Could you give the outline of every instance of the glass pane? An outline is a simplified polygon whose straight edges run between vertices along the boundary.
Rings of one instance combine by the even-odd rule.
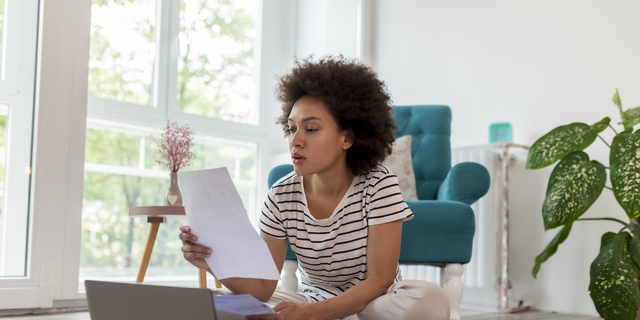
[[[7,79],[11,90],[0,90],[0,277],[16,277],[20,278],[28,276],[26,263],[31,255],[29,242],[33,235],[29,233],[30,228],[31,208],[30,204],[32,151],[33,133],[36,64],[37,38],[37,30],[33,26],[37,25],[38,19],[37,11],[39,0],[24,0],[14,1],[0,0],[0,58],[3,63],[3,74],[9,71],[5,66],[11,66],[12,73],[7,76],[17,75],[17,78]],[[12,55],[7,55],[9,44],[14,50]]]
[[[138,131],[103,125],[99,127],[89,121],[86,140],[84,190],[79,290],[84,292],[84,279],[133,282],[137,274],[147,237],[149,226],[145,218],[129,218],[128,207],[162,205],[165,191],[169,184],[169,171],[155,162],[156,143],[149,137],[150,131]],[[226,166],[230,172],[248,212],[255,211],[255,194],[256,150],[255,145],[239,146],[232,142],[199,137],[193,150],[196,155],[194,164],[184,170],[193,170]],[[184,260],[180,251],[181,243],[177,237],[179,225],[186,223],[186,219],[169,219],[167,223],[161,224],[145,278],[145,283],[187,286],[198,286],[196,269]]]
[[[156,0],[93,0],[92,9],[88,92],[100,97],[141,104],[150,104],[153,75],[153,67],[155,59],[155,49],[154,33],[156,26]]]
[[[255,25],[258,8],[258,0],[224,0],[218,1],[196,0],[181,0],[179,45],[181,54],[178,59],[177,100],[179,109],[185,112],[243,123],[256,123],[256,115],[254,69],[255,63],[253,55],[254,45],[257,33]]]

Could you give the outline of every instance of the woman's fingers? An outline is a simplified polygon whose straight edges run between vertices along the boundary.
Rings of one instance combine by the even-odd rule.
[[[278,312],[286,308],[292,306],[290,305],[295,305],[294,303],[285,301],[283,302],[281,302],[272,309],[276,312]]]
[[[182,247],[182,251],[185,252],[191,252],[196,253],[209,254],[213,251],[209,248],[194,244],[190,242],[185,242]]]
[[[192,261],[196,259],[204,259],[210,257],[210,254],[206,254],[189,252],[184,252],[183,257],[184,255],[185,260],[190,261]]]
[[[198,240],[197,236],[194,235],[190,233],[181,232],[179,235],[179,238],[183,241],[190,241],[194,242]]]
[[[184,241],[197,241],[197,236],[194,235],[190,233],[191,231],[190,227],[185,225],[181,225],[179,229],[182,232],[179,234],[179,238]]]

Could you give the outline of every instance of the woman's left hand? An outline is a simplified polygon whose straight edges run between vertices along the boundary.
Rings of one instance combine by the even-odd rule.
[[[318,320],[322,319],[320,315],[315,312],[312,312],[311,308],[312,304],[297,304],[290,302],[281,302],[273,308],[276,314],[262,315],[254,315],[245,317],[245,319],[250,320]]]

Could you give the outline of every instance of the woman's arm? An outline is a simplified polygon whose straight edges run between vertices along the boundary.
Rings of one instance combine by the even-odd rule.
[[[336,297],[320,302],[302,305],[296,305],[284,302],[273,308],[279,313],[276,315],[254,316],[248,319],[337,319],[358,313],[367,306],[369,302],[384,294],[389,287],[393,284],[399,259],[402,229],[402,219],[369,227],[367,250],[367,278],[350,289]]]
[[[235,294],[249,294],[262,301],[267,301],[272,295],[275,290],[278,281],[274,280],[247,278],[228,278],[219,281]],[[190,233],[190,228],[184,225],[180,227],[181,232],[179,236],[183,243],[182,249],[184,258],[196,267],[203,269],[215,276],[204,259],[211,255],[211,249],[192,243],[197,241],[197,236]],[[268,236],[261,232],[261,236],[267,244],[275,263],[279,273],[281,272],[283,266],[286,253],[286,239],[278,239]]]

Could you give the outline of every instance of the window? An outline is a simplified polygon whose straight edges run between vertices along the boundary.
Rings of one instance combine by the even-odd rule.
[[[162,205],[163,197],[169,182],[169,171],[155,163],[155,142],[148,137],[164,126],[167,118],[192,127],[197,133],[194,163],[184,171],[227,166],[248,212],[257,212],[256,191],[257,159],[260,140],[255,84],[257,77],[254,47],[258,35],[256,21],[259,8],[259,0],[93,0],[92,6],[85,163],[80,266],[78,289],[84,292],[84,280],[134,281],[142,256],[149,226],[145,219],[128,217],[128,207]],[[161,225],[145,279],[149,283],[197,286],[197,271],[181,257],[178,226],[187,220],[170,220]]]
[[[145,105],[151,105],[151,91],[156,48],[154,39],[156,27],[156,0],[123,1],[107,0],[95,0],[92,7],[89,82],[88,92],[94,96],[121,101]]]
[[[256,1],[225,1],[181,0],[180,19],[177,95],[178,108],[185,112],[244,123],[256,123],[255,105],[254,62],[253,49],[256,35],[255,20],[257,9]]]
[[[0,1],[0,131],[0,277],[22,278],[28,276],[29,238],[29,194],[31,182],[31,143],[33,124],[33,105],[35,64],[37,35],[36,31],[37,21],[37,12],[32,12],[28,9],[37,6],[38,1],[10,2],[13,7],[10,15],[5,15],[8,0]]]

